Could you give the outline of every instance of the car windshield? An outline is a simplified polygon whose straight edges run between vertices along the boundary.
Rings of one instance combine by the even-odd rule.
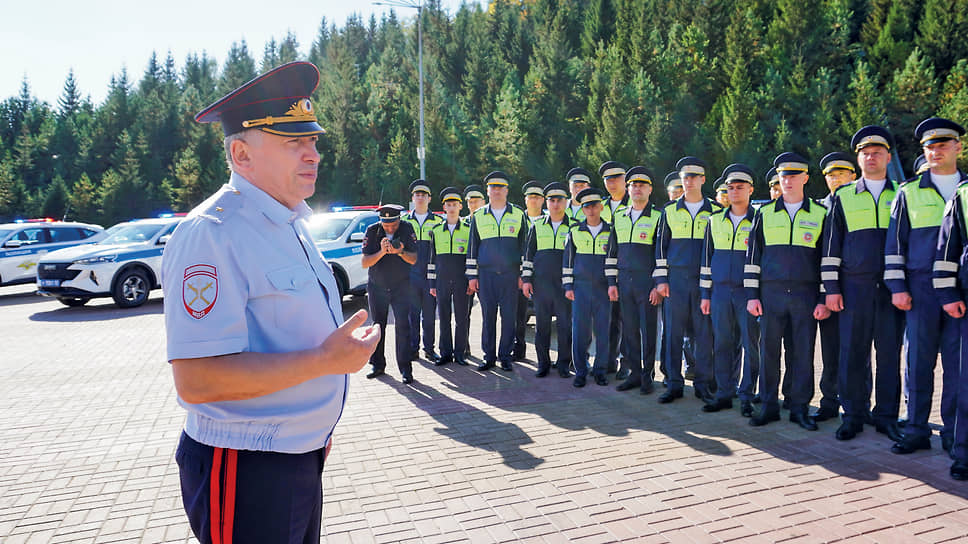
[[[104,245],[136,243],[148,241],[163,228],[165,224],[130,223],[125,225],[117,225],[108,230],[114,231],[106,238],[99,243]]]
[[[0,241],[1,241],[7,237],[14,229],[0,229]]]
[[[330,241],[338,239],[346,229],[352,220],[348,218],[322,217],[316,217],[310,223],[309,228],[314,241],[317,243]]]

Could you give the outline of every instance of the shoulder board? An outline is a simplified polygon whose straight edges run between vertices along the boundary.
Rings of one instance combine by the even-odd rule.
[[[199,217],[215,223],[220,224],[242,207],[244,198],[241,193],[232,187],[226,184],[221,187],[220,190],[211,196],[193,210],[189,215]]]
[[[719,209],[723,209],[724,207],[718,202],[714,200],[707,198],[714,210],[715,211]]]

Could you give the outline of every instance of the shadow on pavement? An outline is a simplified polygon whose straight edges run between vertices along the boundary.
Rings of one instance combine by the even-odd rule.
[[[56,309],[32,314],[29,319],[33,321],[44,322],[92,322],[112,320],[154,314],[161,314],[163,310],[163,297],[150,298],[144,305],[133,308],[118,308],[110,298],[93,299],[84,306],[74,308],[63,306]]]

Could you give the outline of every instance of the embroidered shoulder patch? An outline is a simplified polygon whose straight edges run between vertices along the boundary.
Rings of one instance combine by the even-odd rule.
[[[197,264],[185,268],[183,283],[183,305],[188,314],[195,319],[202,319],[212,310],[216,302],[218,294],[218,280],[216,267],[208,264]]]

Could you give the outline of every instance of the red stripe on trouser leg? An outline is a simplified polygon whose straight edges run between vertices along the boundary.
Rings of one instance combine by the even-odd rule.
[[[222,542],[225,544],[231,544],[233,540],[234,512],[235,508],[238,451],[233,449],[227,450],[226,463],[225,486],[225,496],[223,504],[223,519]]]
[[[210,527],[211,537],[213,544],[222,544],[221,508],[220,504],[221,492],[221,487],[220,483],[222,466],[223,449],[217,447],[213,449],[213,462],[211,471],[210,486]]]

